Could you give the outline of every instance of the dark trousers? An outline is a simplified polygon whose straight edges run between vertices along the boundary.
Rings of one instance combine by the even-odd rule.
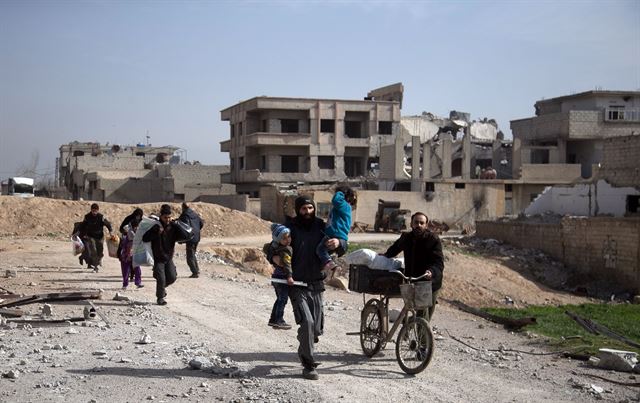
[[[103,242],[103,238],[95,238],[96,257],[95,264],[97,265],[101,265],[101,263],[103,256],[103,248],[104,244]]]
[[[323,298],[322,291],[314,291],[299,287],[291,287],[289,292],[296,322],[299,326],[297,336],[299,342],[298,355],[303,366],[307,369],[311,369],[315,368],[315,360],[313,356],[315,339],[323,333],[324,318],[323,311]]]
[[[166,292],[165,288],[172,284],[176,281],[177,277],[177,271],[172,259],[167,262],[155,262],[153,268],[153,276],[156,281],[156,297],[159,299],[166,297]]]
[[[198,243],[186,243],[186,255],[187,263],[193,275],[194,274],[198,274],[200,270],[198,264],[196,254]]]
[[[284,321],[284,311],[288,300],[289,292],[289,287],[287,284],[273,283],[272,284],[275,290],[276,296],[276,301],[274,302],[270,318],[268,323],[280,323]]]

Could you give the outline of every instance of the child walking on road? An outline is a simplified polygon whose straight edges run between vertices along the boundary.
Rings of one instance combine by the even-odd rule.
[[[291,242],[290,231],[286,226],[274,223],[271,227],[272,231],[272,241],[264,245],[263,252],[267,255],[267,259],[272,258],[274,270],[272,276],[273,279],[286,280],[287,284],[275,282],[272,282],[276,295],[268,325],[276,329],[286,330],[291,329],[291,325],[287,324],[284,319],[284,312],[287,302],[289,294],[289,288],[293,283],[291,263],[292,255],[292,248],[289,246]]]
[[[132,253],[133,239],[138,226],[138,221],[134,220],[124,227],[123,230],[124,234],[122,239],[121,246],[118,251],[118,255],[121,265],[123,284],[123,289],[127,289],[130,279],[130,274],[133,270],[134,283],[138,288],[142,288],[143,286],[141,282],[141,270],[140,266],[133,267],[132,258]]]

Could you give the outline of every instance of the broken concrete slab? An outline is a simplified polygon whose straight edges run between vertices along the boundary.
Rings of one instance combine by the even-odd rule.
[[[599,349],[598,356],[590,358],[589,363],[599,368],[623,372],[633,372],[636,365],[638,364],[637,353],[628,351],[610,349],[606,349]]]

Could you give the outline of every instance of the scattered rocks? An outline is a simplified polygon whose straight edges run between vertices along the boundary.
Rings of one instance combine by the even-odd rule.
[[[8,278],[16,278],[17,276],[17,270],[16,270],[9,269],[5,271],[5,277]]]
[[[113,300],[118,301],[131,302],[131,299],[127,296],[121,295],[120,293],[116,292],[115,297],[114,295]]]
[[[2,374],[3,379],[4,378],[13,379],[18,379],[20,372],[21,371],[15,370],[9,370],[9,371]]]
[[[46,304],[46,303],[42,306],[41,311],[42,309],[42,316],[44,317],[48,317],[52,316],[52,307],[50,304]]]

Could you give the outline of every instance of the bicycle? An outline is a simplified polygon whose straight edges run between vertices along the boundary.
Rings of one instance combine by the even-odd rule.
[[[428,322],[424,318],[416,316],[416,311],[427,309],[432,303],[430,281],[418,281],[424,278],[427,274],[414,278],[405,276],[402,272],[394,271],[387,273],[394,273],[402,277],[402,283],[399,287],[401,295],[404,301],[404,305],[390,332],[388,314],[389,300],[398,296],[387,293],[380,293],[380,297],[370,299],[365,303],[361,315],[360,331],[348,334],[360,336],[360,344],[365,355],[369,357],[373,356],[386,346],[392,339],[397,329],[402,325],[395,342],[395,348],[396,358],[401,369],[408,374],[416,374],[422,372],[429,364],[433,355],[434,347],[434,338]],[[363,292],[363,303],[366,298],[366,292]]]

